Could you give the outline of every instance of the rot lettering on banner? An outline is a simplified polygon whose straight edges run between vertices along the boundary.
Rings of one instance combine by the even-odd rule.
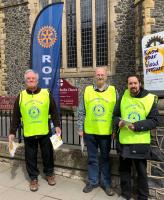
[[[14,106],[14,104],[16,97],[11,97],[1,96],[0,99],[0,110],[12,110]]]
[[[60,106],[78,106],[78,88],[75,87],[70,84],[64,79],[60,79]]]

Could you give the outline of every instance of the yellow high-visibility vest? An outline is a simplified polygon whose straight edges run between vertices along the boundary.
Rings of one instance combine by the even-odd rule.
[[[31,95],[33,94],[28,94],[24,89],[20,94],[20,101],[19,101],[21,116],[22,114],[22,119],[24,132],[24,136],[27,137],[38,135],[44,135],[48,134],[49,130],[48,124],[49,112],[49,106],[50,102],[49,97],[49,93],[47,89],[41,89],[41,91],[37,94]]]
[[[87,86],[84,93],[84,102],[86,113],[86,115],[84,125],[84,130],[86,134],[106,135],[110,135],[112,132],[112,117],[114,108],[116,101],[116,91],[114,86],[109,86],[106,91],[100,92],[95,91],[93,87],[94,86]]]
[[[131,96],[129,90],[126,90],[122,98],[121,103],[121,118],[127,121],[129,121],[133,123],[138,121],[145,120],[149,113],[151,109],[154,102],[154,99],[155,95],[149,93],[149,94],[142,98],[136,98]],[[143,131],[139,132],[133,131],[128,128],[128,126],[126,126],[120,129],[119,137],[119,140],[121,144],[145,144],[150,144],[151,139],[150,136],[150,130],[148,131]]]

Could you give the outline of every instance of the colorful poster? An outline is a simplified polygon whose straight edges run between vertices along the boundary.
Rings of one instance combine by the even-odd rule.
[[[143,37],[142,41],[143,61],[144,81],[144,88],[151,91],[164,91],[164,32],[158,32],[160,33],[153,34]]]

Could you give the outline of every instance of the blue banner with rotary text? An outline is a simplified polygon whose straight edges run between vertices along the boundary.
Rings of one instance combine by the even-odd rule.
[[[62,2],[60,3],[54,3],[49,5],[42,10],[37,17],[34,24],[32,32],[31,47],[31,53],[32,69],[38,73],[39,75],[39,87],[44,88],[49,88],[54,98],[58,108],[59,110],[60,104],[59,92],[60,82],[60,67],[61,63],[60,58],[60,53],[62,30],[62,18],[63,4]]]

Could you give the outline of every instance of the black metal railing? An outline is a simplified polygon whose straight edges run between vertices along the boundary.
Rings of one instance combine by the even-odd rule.
[[[73,112],[67,111],[63,111],[65,112],[61,112],[60,117],[61,121],[62,135],[62,139],[64,143],[64,144],[75,145],[80,145],[80,139],[78,133],[77,122],[77,118]],[[0,140],[8,141],[7,140],[7,138],[8,136],[11,123],[11,120],[13,111],[11,110],[1,110],[0,108]],[[22,133],[23,131],[21,127],[20,127],[17,132],[16,135],[16,140],[17,138],[18,142],[21,142],[23,138],[22,135],[23,135]],[[115,149],[115,142],[112,142],[112,149]]]
[[[12,110],[0,110],[0,136],[2,140],[5,140],[6,139],[9,132],[9,130],[11,122]]]
[[[75,145],[79,145],[79,137],[77,133],[77,128],[76,123],[77,119],[75,118],[74,113],[66,112],[62,113],[61,113],[60,117],[61,121],[62,135],[63,142],[67,144]],[[0,136],[1,140],[7,140],[7,139],[9,132],[11,123],[12,113],[13,113],[12,110],[0,110]],[[19,140],[20,143],[22,139],[22,133],[23,131],[20,126],[16,134],[16,139]]]

